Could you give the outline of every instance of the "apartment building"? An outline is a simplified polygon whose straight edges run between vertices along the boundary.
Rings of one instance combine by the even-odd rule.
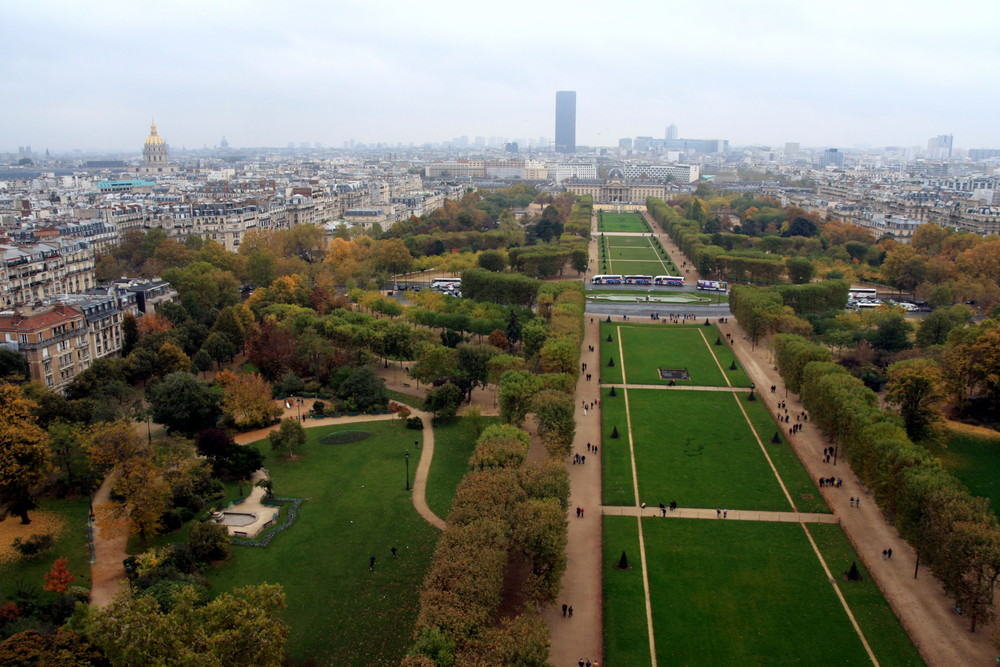
[[[83,312],[70,306],[56,305],[37,309],[28,307],[18,310],[0,312],[0,344],[23,354],[27,358],[31,380],[37,381],[56,391],[62,391],[71,380],[90,365],[93,358],[91,354],[89,328]]]
[[[47,296],[60,293],[80,293],[96,285],[94,251],[86,241],[58,239],[50,243],[20,244],[0,244],[0,307],[7,308],[23,306],[43,301]]]

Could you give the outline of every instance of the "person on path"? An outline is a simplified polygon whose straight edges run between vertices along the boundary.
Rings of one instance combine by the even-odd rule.
[[[562,605],[562,613],[563,617],[567,617],[567,611],[568,605],[564,603]]]
[[[721,518],[721,508],[717,507],[717,518]]]
[[[854,506],[854,502],[855,500],[853,496],[851,497],[850,498],[850,506],[852,507]]]
[[[724,509],[723,512],[723,517],[724,519],[727,518],[728,514],[728,509]]]
[[[882,554],[882,559],[885,560],[887,559],[887,549],[883,549]]]
[[[860,507],[860,501],[861,501],[860,497],[857,497],[855,501],[855,507],[858,508]]]
[[[892,549],[890,548],[888,549],[887,550],[887,558],[890,559],[892,558]]]
[[[568,610],[568,616],[571,618],[573,615],[573,606],[571,605],[569,605]]]

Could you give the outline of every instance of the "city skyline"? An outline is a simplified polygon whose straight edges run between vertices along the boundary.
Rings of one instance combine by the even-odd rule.
[[[621,137],[663,136],[663,127],[676,123],[683,138],[728,139],[731,145],[800,143],[803,147],[924,146],[931,137],[953,134],[955,148],[1000,148],[1000,131],[990,117],[1000,93],[981,78],[1000,63],[987,18],[995,6],[984,0],[959,0],[943,12],[928,3],[885,2],[872,5],[853,0],[832,6],[769,0],[751,6],[729,1],[706,6],[580,4],[572,10],[515,2],[486,17],[473,15],[451,0],[420,4],[342,2],[336,7],[295,2],[276,18],[273,5],[260,2],[199,4],[182,2],[145,6],[107,0],[90,3],[16,4],[8,8],[3,52],[9,65],[0,79],[10,98],[0,136],[0,152],[30,145],[35,151],[100,150],[137,152],[153,117],[174,149],[216,146],[225,135],[233,147],[283,146],[305,142],[338,148],[351,138],[367,144],[434,143],[458,136],[551,137],[555,90],[577,91],[577,145],[614,146]]]

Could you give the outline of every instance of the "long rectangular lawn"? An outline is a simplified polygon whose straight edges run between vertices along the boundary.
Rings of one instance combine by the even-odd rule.
[[[728,392],[676,391],[629,389],[627,393],[631,412],[640,500],[649,504],[676,500],[681,507],[690,507],[780,511],[790,511],[789,504],[739,408],[733,395]],[[612,401],[624,401],[625,391],[621,390],[617,399],[604,399],[604,406]],[[617,427],[623,434],[623,424]]]
[[[830,664],[860,665],[871,662],[799,524],[678,519],[670,520],[650,518],[642,520],[646,543],[657,659],[661,665]],[[609,654],[607,664],[621,664]]]

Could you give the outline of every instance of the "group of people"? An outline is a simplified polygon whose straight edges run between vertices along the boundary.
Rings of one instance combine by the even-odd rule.
[[[834,447],[826,447],[823,451],[823,457],[824,463],[829,463],[831,458],[832,458],[836,455],[836,451]]]
[[[833,477],[820,477],[819,480],[819,487],[833,487],[838,488],[842,486],[842,479]]]

